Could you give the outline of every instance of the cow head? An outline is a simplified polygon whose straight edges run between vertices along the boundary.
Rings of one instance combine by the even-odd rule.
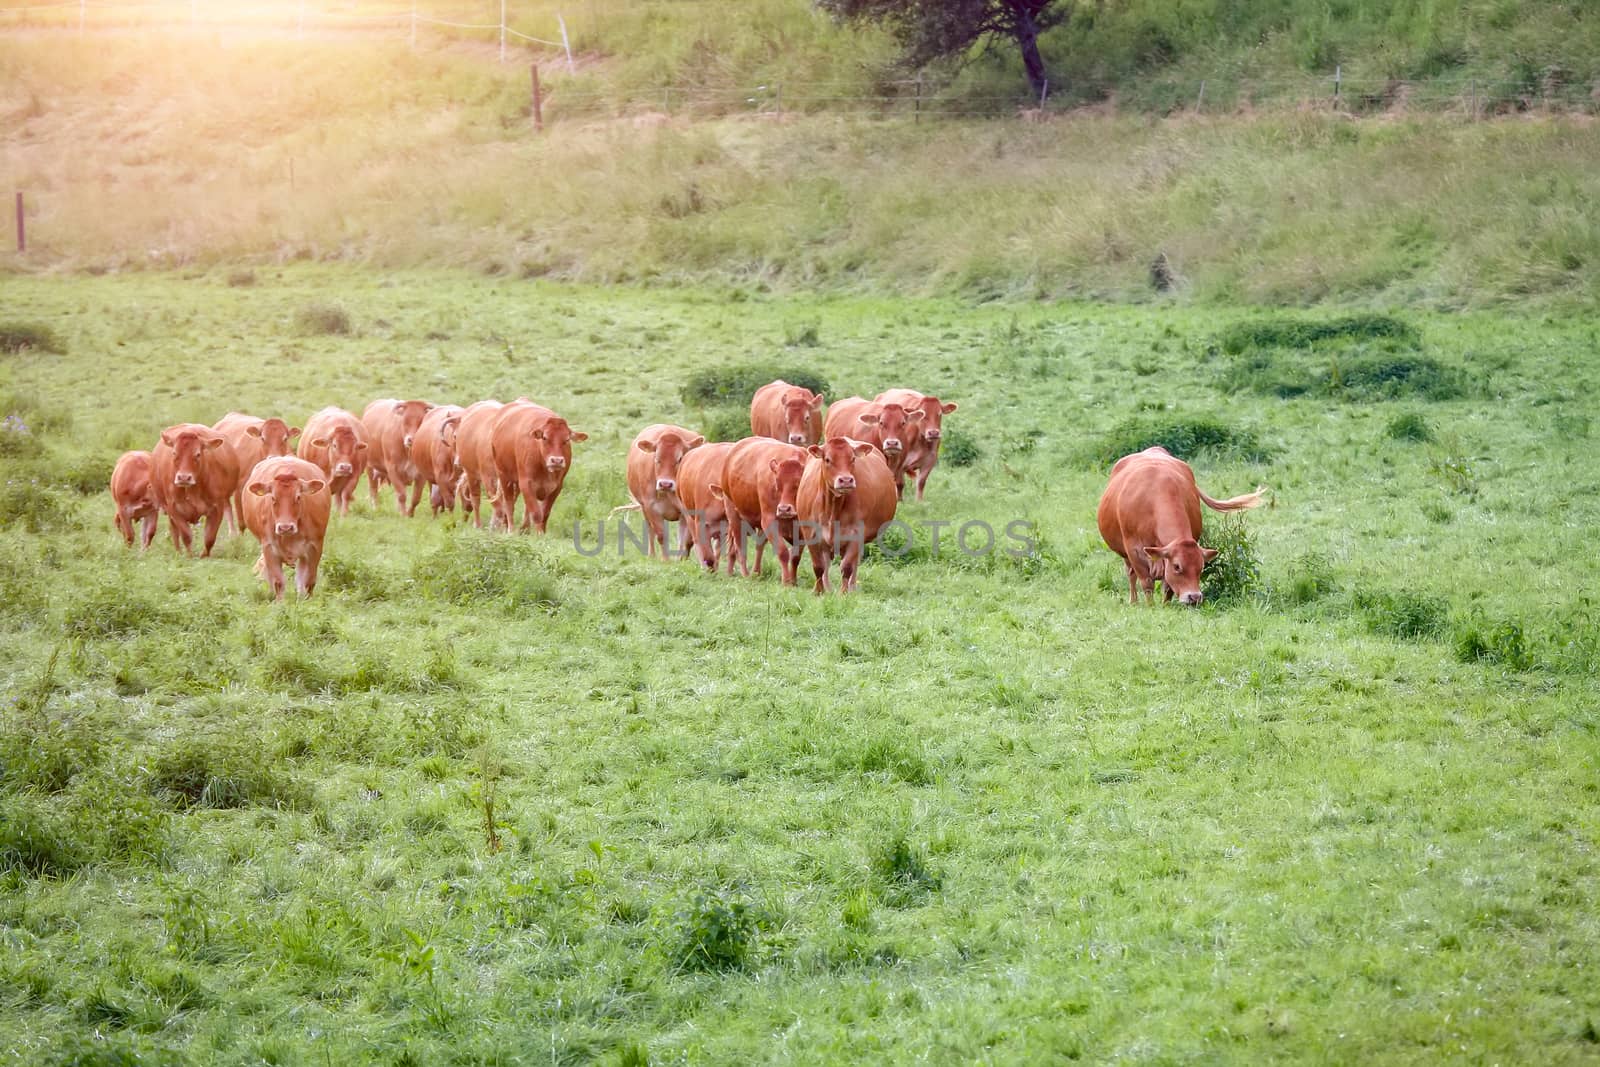
[[[415,434],[427,412],[432,409],[433,405],[422,401],[397,401],[394,406],[394,414],[400,419],[405,449],[409,451],[412,446]]]
[[[936,397],[924,396],[917,408],[922,414],[921,430],[924,441],[931,445],[938,443],[942,436],[942,417],[958,410],[958,403],[942,403]]]
[[[828,439],[824,444],[811,446],[808,450],[810,455],[822,461],[824,481],[830,493],[840,496],[847,495],[856,489],[856,479],[854,471],[856,458],[872,453],[874,446],[842,437]]]
[[[776,501],[775,514],[778,519],[792,519],[798,517],[797,500],[798,490],[805,467],[804,461],[798,458],[774,459],[769,461],[771,498]]]
[[[654,488],[658,498],[675,494],[677,486],[677,472],[679,464],[686,453],[704,443],[705,438],[699,435],[686,439],[674,432],[663,433],[658,441],[641,440],[635,443],[639,449],[654,456]]]
[[[564,419],[554,418],[533,427],[529,433],[536,446],[536,450],[542,449],[544,458],[543,464],[547,472],[552,474],[564,471],[569,468],[571,461],[571,443],[587,441],[587,433],[573,431]]]
[[[783,411],[788,443],[799,446],[805,446],[812,443],[810,427],[813,416],[820,412],[824,399],[822,395],[813,393],[807,388],[795,386],[787,389],[779,396]]]
[[[267,480],[252,480],[246,488],[255,496],[269,498],[274,532],[279,535],[293,535],[297,533],[302,515],[301,498],[303,494],[314,494],[322,491],[327,484],[321,479],[302,479],[290,471],[280,471]]]
[[[312,439],[311,444],[318,449],[326,448],[328,452],[328,469],[333,477],[344,477],[354,474],[360,457],[360,453],[368,449],[367,443],[359,439],[351,427],[342,425],[335,428],[331,435]]]
[[[860,422],[869,426],[876,426],[882,450],[886,456],[892,459],[903,453],[907,443],[916,434],[918,424],[924,420],[924,412],[921,408],[908,411],[899,404],[887,403],[878,406],[878,412],[866,411],[858,417]]]
[[[221,447],[225,440],[220,434],[199,432],[186,429],[169,429],[161,434],[161,442],[174,452],[173,485],[180,487],[192,487],[196,485],[203,454]]]
[[[302,431],[297,427],[290,427],[279,418],[267,418],[259,425],[249,425],[244,432],[249,436],[262,440],[266,447],[266,454],[269,458],[290,455],[289,440],[299,435]]]
[[[1145,548],[1153,577],[1162,580],[1167,599],[1175,597],[1185,606],[1199,606],[1205,597],[1200,588],[1200,578],[1203,568],[1218,554],[1216,549],[1202,548],[1193,538],[1183,538],[1162,546]]]

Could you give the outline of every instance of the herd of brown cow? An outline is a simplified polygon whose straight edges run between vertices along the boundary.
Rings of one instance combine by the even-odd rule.
[[[413,515],[426,489],[433,515],[460,507],[481,528],[483,498],[492,506],[491,528],[513,529],[518,495],[525,501],[520,530],[544,533],[572,461],[572,444],[588,439],[549,409],[523,397],[508,403],[485,399],[466,407],[387,399],[371,402],[360,417],[334,406],[315,413],[303,428],[231,411],[212,427],[187,422],[167,428],[152,451],[129,451],[119,458],[110,481],[117,527],[131,547],[139,523],[143,548],[152,543],[159,515],[165,513],[175,548],[192,553],[192,524],[206,520],[202,556],[210,555],[222,523],[252,532],[262,547],[258,563],[276,599],[285,594],[284,564],[293,565],[300,596],[312,595],[331,511],[347,514],[355,487],[364,472],[375,507],[381,485],[392,486],[402,515]],[[655,424],[637,434],[626,457],[626,478],[632,502],[617,510],[640,510],[648,528],[647,553],[671,559],[666,523],[679,522],[679,553],[714,572],[725,555],[728,572],[760,573],[765,546],[773,544],[784,584],[795,584],[802,550],[812,557],[816,592],[826,592],[832,562],[839,560],[842,591],[853,590],[862,551],[893,518],[909,477],[920,501],[940,451],[943,418],[958,406],[905,388],[837,401],[825,411],[823,396],[780,380],[756,390],[750,412],[752,436],[737,442],[707,444],[703,435],[676,425]],[[1165,598],[1200,603],[1199,573],[1216,552],[1198,546],[1202,504],[1223,512],[1255,507],[1262,491],[1218,502],[1199,491],[1190,468],[1158,447],[1117,461],[1097,515],[1106,544],[1124,558],[1132,600],[1161,580]]]

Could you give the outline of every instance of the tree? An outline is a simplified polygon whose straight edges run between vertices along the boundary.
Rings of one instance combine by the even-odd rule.
[[[840,19],[884,24],[901,43],[907,64],[919,68],[939,60],[964,56],[978,43],[992,44],[998,39],[1010,39],[1019,47],[1032,94],[1041,98],[1048,82],[1037,42],[1038,35],[1067,17],[1058,0],[815,0],[820,7]]]

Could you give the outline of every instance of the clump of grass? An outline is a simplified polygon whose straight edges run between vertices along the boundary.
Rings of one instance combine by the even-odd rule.
[[[17,354],[27,351],[39,351],[62,355],[66,351],[64,343],[54,329],[45,324],[15,321],[0,322],[0,353]]]
[[[724,442],[737,441],[749,436],[751,432],[750,416],[743,408],[730,407],[713,410],[706,415],[699,427],[709,442]]]
[[[1458,630],[1455,639],[1456,658],[1463,663],[1484,662],[1498,664],[1517,671],[1526,671],[1534,668],[1534,659],[1521,625],[1514,620],[1490,621],[1482,617],[1474,617]]]
[[[820,346],[820,324],[814,320],[790,325],[784,331],[784,346],[790,348],[804,347],[813,348]],[[815,389],[812,391],[821,392],[825,390]],[[786,380],[795,381],[791,378]]]
[[[336,335],[343,336],[353,333],[352,320],[347,310],[340,305],[324,302],[314,302],[301,307],[295,314],[295,328],[298,333],[309,336]]]
[[[775,380],[781,379],[824,395],[828,394],[828,384],[819,374],[803,368],[762,363],[747,363],[707,368],[690,375],[681,390],[685,403],[698,404],[748,403],[757,389]]]
[[[1204,547],[1216,549],[1219,553],[1203,570],[1201,578],[1202,591],[1207,602],[1224,604],[1241,599],[1258,591],[1262,587],[1260,564],[1253,533],[1244,518],[1238,514],[1209,517],[1198,542]]]
[[[44,448],[42,442],[20,415],[12,413],[0,420],[0,456],[15,460],[36,458],[43,454]]]
[[[1321,553],[1309,553],[1302,556],[1293,564],[1289,579],[1284,588],[1283,594],[1290,604],[1305,605],[1324,598],[1337,590],[1337,580],[1333,572],[1331,561]]]
[[[1460,398],[1468,393],[1466,376],[1458,369],[1449,367],[1430,357],[1419,355],[1380,355],[1359,356],[1342,363],[1331,363],[1324,379],[1326,390],[1348,399],[1367,400],[1411,396],[1430,401],[1440,401]]]
[[[328,592],[342,593],[364,602],[388,600],[394,588],[394,576],[385,569],[363,558],[329,555],[322,560],[318,573],[319,589]]]
[[[71,528],[78,524],[71,506],[61,492],[36,475],[20,472],[16,476],[8,478],[0,485],[0,526],[17,526],[31,533],[42,533]]]
[[[135,585],[116,582],[93,587],[68,604],[63,617],[63,628],[68,635],[80,638],[118,638],[179,624],[182,620],[181,614],[162,598],[147,596]]]
[[[253,287],[257,282],[256,273],[250,269],[233,270],[226,276],[226,283],[230,288]]]
[[[970,466],[978,461],[981,456],[981,451],[974,437],[958,429],[951,429],[943,435],[940,453],[941,462],[957,468]]]
[[[309,792],[265,757],[260,744],[246,739],[205,739],[188,739],[167,745],[152,761],[153,785],[166,792],[180,808],[230,809],[257,806],[275,808],[303,808],[309,801]]]
[[[1093,453],[1095,459],[1102,464],[1111,464],[1122,457],[1159,444],[1179,459],[1192,460],[1203,453],[1261,463],[1271,457],[1271,449],[1261,443],[1254,433],[1207,416],[1190,418],[1173,416],[1169,417],[1137,417],[1122,422],[1105,435]]]
[[[521,538],[471,538],[457,540],[416,561],[411,578],[425,596],[459,605],[497,604],[509,610],[558,605],[561,600],[558,583],[549,563],[529,540]]]
[[[1385,427],[1385,435],[1392,440],[1416,442],[1428,442],[1433,440],[1433,432],[1431,426],[1423,416],[1413,411],[1394,416]]]
[[[100,761],[102,744],[96,735],[79,726],[53,722],[10,731],[0,734],[0,789],[33,791],[49,794],[61,793],[68,789],[74,778],[96,767]]]
[[[671,951],[674,964],[683,971],[722,971],[740,968],[746,963],[759,931],[759,911],[740,896],[713,890],[697,894],[674,918],[675,936]]]
[[[1440,597],[1402,591],[1357,590],[1353,598],[1354,608],[1365,617],[1369,629],[1376,633],[1403,639],[1416,640],[1435,637],[1446,629],[1448,620],[1448,603]]]
[[[942,886],[942,876],[931,869],[923,851],[909,842],[904,834],[897,834],[881,844],[875,851],[871,859],[871,874],[885,903],[893,907],[907,907],[919,903]]]
[[[1282,317],[1263,318],[1235,324],[1218,334],[1218,343],[1229,355],[1238,355],[1251,349],[1270,348],[1306,348],[1332,339],[1349,340],[1389,339],[1413,348],[1420,346],[1420,336],[1413,326],[1386,315],[1366,314],[1319,321]]]

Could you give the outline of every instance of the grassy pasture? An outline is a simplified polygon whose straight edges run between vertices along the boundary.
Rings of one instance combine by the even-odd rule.
[[[17,415],[0,438],[0,683],[6,689],[0,751],[0,1054],[20,1062],[708,1062],[1379,1061],[1593,1062],[1600,1054],[1596,624],[1590,541],[1597,524],[1595,327],[1587,320],[1526,314],[1403,314],[1415,336],[1371,330],[1284,348],[1260,311],[753,295],[748,288],[600,289],[455,272],[260,266],[100,277],[7,277],[4,315],[49,329],[64,351],[0,351],[0,416]],[[123,551],[101,483],[119,449],[148,446],[161,426],[237,408],[292,417],[390,394],[459,401],[529,392],[586,430],[554,526],[592,525],[623,499],[622,453],[633,430],[658,418],[702,426],[727,412],[684,405],[681,388],[694,373],[745,360],[805,366],[845,396],[904,381],[961,402],[950,423],[977,447],[968,467],[943,466],[903,518],[1032,522],[1038,558],[931,556],[924,530],[906,561],[867,560],[860,595],[843,600],[573,548],[569,533],[527,540],[361,507],[333,527],[319,596],[307,603],[268,603],[248,542],[226,539],[210,562]],[[1128,606],[1121,572],[1092,525],[1107,441],[1181,432],[1214,445],[1195,459],[1202,486],[1218,496],[1270,484],[1276,505],[1247,515],[1259,577],[1253,588],[1193,612]],[[1403,375],[1356,389],[1328,367],[1390,368],[1425,356],[1461,387],[1438,395]],[[1237,361],[1253,358],[1316,385],[1289,396],[1236,388]]]

